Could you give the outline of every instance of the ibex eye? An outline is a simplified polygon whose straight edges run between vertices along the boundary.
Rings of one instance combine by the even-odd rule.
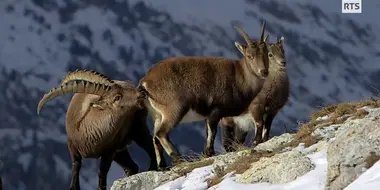
[[[270,52],[268,56],[270,57],[273,57],[273,54],[271,53]]]
[[[119,96],[118,94],[116,97],[115,95],[114,101],[119,101],[121,98],[120,94]]]

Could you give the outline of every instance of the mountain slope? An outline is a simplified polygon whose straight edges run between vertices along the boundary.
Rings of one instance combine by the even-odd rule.
[[[338,101],[359,100],[373,95],[374,88],[379,88],[379,39],[375,36],[380,30],[378,25],[370,15],[375,15],[376,2],[365,2],[362,15],[349,15],[340,13],[340,3],[327,3],[330,1],[321,1],[317,4],[301,1],[215,1],[179,1],[175,3],[168,1],[107,1],[71,0],[67,1],[49,0],[40,1],[7,0],[0,2],[0,73],[0,84],[4,90],[0,91],[0,145],[3,149],[0,153],[0,175],[3,176],[4,189],[67,189],[70,178],[71,166],[66,144],[64,125],[65,113],[70,97],[62,97],[48,103],[44,108],[40,116],[36,116],[36,106],[43,93],[56,86],[68,70],[80,69],[94,69],[114,79],[132,80],[135,84],[154,63],[167,57],[186,55],[224,56],[238,59],[240,55],[233,45],[233,41],[242,39],[231,26],[236,23],[254,37],[258,38],[261,19],[267,20],[267,31],[270,35],[271,41],[277,36],[284,35],[285,39],[291,86],[291,96],[289,102],[275,119],[273,132],[274,136],[284,131],[283,125],[296,129],[296,122],[306,120],[310,112],[319,106]],[[203,151],[204,141],[204,124],[200,122],[196,128],[191,123],[178,127],[170,136],[183,153]],[[96,171],[97,161],[85,161],[81,172],[82,186],[92,190],[97,184]],[[137,163],[146,169],[147,155],[134,146],[130,148]],[[109,179],[111,181],[123,175],[117,166],[113,166]]]

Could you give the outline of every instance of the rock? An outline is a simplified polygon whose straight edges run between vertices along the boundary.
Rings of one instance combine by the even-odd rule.
[[[304,156],[298,151],[294,150],[274,155],[273,157],[266,158],[262,158],[258,161],[253,163],[250,169],[249,169],[236,179],[237,182],[245,183],[266,182],[276,184],[278,184],[290,182],[312,170],[314,166],[311,161],[308,157]]]
[[[313,153],[321,151],[326,151],[328,166],[324,165],[328,169],[323,169],[324,172],[321,187],[326,186],[325,190],[340,190],[345,188],[376,162],[380,159],[380,108],[374,109],[366,106],[364,109],[369,112],[363,119],[357,119],[352,115],[341,124],[315,126],[310,132],[314,136],[320,137],[316,143],[306,147],[303,141],[296,147],[292,146],[286,148],[282,148],[284,144],[291,142],[294,138],[294,134],[284,134],[280,136],[272,138],[268,141],[255,146],[254,151],[261,152],[272,152],[269,156],[274,155],[271,157],[264,156],[257,161],[252,163],[248,158],[243,170],[250,166],[243,174],[235,176],[236,182],[245,183],[258,183],[265,182],[273,184],[284,184],[292,181],[314,169],[313,164],[309,157]],[[191,176],[187,174],[195,169],[206,166],[222,172],[215,172],[225,175],[222,171],[242,157],[247,156],[251,156],[252,150],[249,149],[237,152],[232,152],[208,158],[175,166],[170,171],[160,172],[149,171],[115,181],[110,190],[150,190],[182,176]],[[186,178],[184,177],[178,180],[180,181]]]
[[[335,124],[333,125],[322,127],[317,128],[312,134],[313,136],[317,136],[321,137],[326,140],[328,140],[335,137],[335,135],[337,131],[341,126],[341,124]]]
[[[240,158],[244,156],[246,156],[250,154],[251,152],[251,150],[247,149],[249,150],[245,150],[237,152],[231,152],[221,155],[220,155],[213,157],[214,161],[213,165],[214,169],[216,167],[220,167],[224,169],[230,164],[233,163]]]
[[[329,145],[327,154],[328,166],[327,181],[326,190],[340,190],[344,188],[356,179],[360,175],[364,172],[367,165],[366,159],[373,155],[380,155],[380,124],[376,117],[380,115],[380,109],[373,109],[365,118],[361,119],[346,121],[337,132],[335,140]]]
[[[254,149],[255,150],[259,152],[272,152],[280,147],[284,144],[289,142],[293,140],[294,136],[294,134],[284,133],[286,134],[279,135],[281,136],[276,136],[263,143],[258,144]]]
[[[111,190],[151,190],[167,182],[175,179],[181,176],[178,175],[173,172],[168,172],[146,171],[148,172],[143,172],[126,178],[122,178],[115,181],[114,182],[111,188]]]

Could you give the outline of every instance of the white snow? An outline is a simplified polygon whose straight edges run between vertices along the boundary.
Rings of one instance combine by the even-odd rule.
[[[206,180],[210,178],[214,175],[212,172],[213,166],[204,166],[206,167],[197,168],[195,169],[185,177],[181,177],[173,181],[167,183],[161,186],[156,188],[155,190],[180,190],[178,189],[185,190],[202,190],[207,188],[207,184]]]
[[[231,173],[226,175],[221,183],[207,189],[209,190],[229,190],[233,189],[246,190],[258,189],[259,190],[306,190],[304,189],[313,190],[323,190],[325,186],[327,177],[327,157],[326,159],[327,151],[322,149],[321,151],[314,153],[308,155],[315,167],[313,170],[291,182],[283,184],[257,183],[250,184],[240,183],[234,181],[238,176]],[[206,181],[214,175],[212,172],[212,166],[205,166],[207,167],[198,168],[194,170],[186,176],[181,177],[175,180],[162,185],[156,188],[155,190],[206,190],[207,186]],[[365,172],[344,190],[370,190],[375,189],[380,186],[380,162],[377,162],[376,164]]]
[[[380,163],[379,161],[376,163],[364,173],[355,180],[355,181],[345,188],[345,190],[354,190],[358,189],[363,190],[369,190],[376,189],[380,187]]]

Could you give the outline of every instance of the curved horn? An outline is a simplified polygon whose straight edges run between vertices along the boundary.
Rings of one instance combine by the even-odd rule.
[[[48,93],[46,93],[40,101],[37,108],[37,112],[38,116],[42,107],[50,100],[56,97],[66,95],[64,94],[76,93],[80,93],[93,94],[101,96],[105,94],[111,90],[112,88],[111,86],[103,84],[88,82],[90,81],[83,81],[77,82],[79,81],[75,81],[72,83],[66,83],[56,88],[51,89]]]
[[[266,23],[264,20],[262,25],[261,32],[261,36],[260,40],[263,41],[264,41],[264,37],[265,27],[265,23]]]
[[[91,70],[78,70],[77,68],[77,70],[70,72],[63,78],[59,85],[60,86],[68,82],[75,80],[83,80],[95,83],[105,84],[106,85],[110,85],[114,83],[114,81],[113,81],[104,75],[98,72]]]
[[[235,25],[234,26],[234,27],[240,34],[245,40],[248,46],[253,46],[254,43],[252,39],[250,38],[248,34],[243,31],[242,29]]]

